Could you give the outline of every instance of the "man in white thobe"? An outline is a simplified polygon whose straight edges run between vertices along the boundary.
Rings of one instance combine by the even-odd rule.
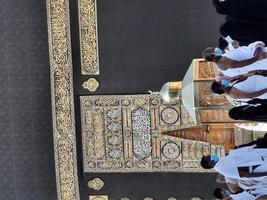
[[[209,61],[214,62],[216,63],[219,69],[225,76],[232,77],[237,76],[235,75],[245,74],[251,71],[258,70],[267,70],[267,59],[265,59],[267,56],[267,49],[265,48],[264,47],[264,43],[263,43],[259,41],[247,46],[242,46],[238,48],[228,51],[225,54],[221,49],[217,48],[212,48],[210,47],[204,50],[202,54],[205,59],[205,60]]]
[[[252,146],[240,148],[235,150],[231,150],[227,156],[221,158],[214,164],[213,165],[215,170],[226,177],[237,179],[239,179],[243,177],[258,179],[258,177],[267,176],[267,149],[255,149],[256,145],[252,145]],[[212,169],[212,164],[211,167]]]
[[[241,193],[237,194],[234,194],[228,195],[232,198],[230,199],[237,200],[263,200],[267,199],[266,193],[267,195],[267,189],[265,188],[260,188],[262,189],[257,189],[253,190],[245,191]]]

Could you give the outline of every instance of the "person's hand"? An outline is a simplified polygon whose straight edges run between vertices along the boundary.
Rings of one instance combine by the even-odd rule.
[[[258,47],[259,46],[263,48],[265,47],[265,43],[261,41],[259,41],[258,43]]]
[[[239,44],[240,43],[236,40],[233,40],[232,43],[232,45],[235,49],[240,47]]]
[[[263,50],[261,47],[257,47],[254,52],[254,56],[256,56],[264,51]]]
[[[258,59],[256,60],[261,60],[267,58],[267,52],[261,52],[256,55],[254,56]]]
[[[257,71],[259,70],[253,70],[248,72],[248,76],[257,75]]]
[[[247,79],[248,77],[249,76],[241,75],[240,75],[238,79],[239,81],[243,81]]]
[[[254,56],[255,56],[259,53],[264,51],[265,45],[263,42],[258,42],[258,43],[255,47]]]

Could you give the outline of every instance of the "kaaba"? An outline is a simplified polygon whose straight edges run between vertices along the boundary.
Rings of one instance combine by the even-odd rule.
[[[1,97],[0,124],[1,130],[0,163],[1,181],[0,200],[169,200],[214,200],[213,191],[217,186],[214,171],[201,169],[200,158],[207,153],[223,154],[235,146],[234,124],[224,113],[232,107],[226,98],[218,98],[211,94],[208,88],[215,68],[201,59],[201,51],[208,46],[216,46],[220,36],[218,30],[225,17],[216,13],[211,1],[181,0],[59,0],[0,0],[0,38],[2,46],[0,53],[1,61],[0,87]],[[184,90],[178,91],[178,101],[170,103],[164,101],[159,92],[165,83],[182,81],[184,86],[188,77],[196,89],[191,96],[182,94]],[[195,105],[185,104],[186,97],[195,100]],[[204,64],[206,71],[198,70]],[[193,70],[191,75],[187,75],[189,69]]]

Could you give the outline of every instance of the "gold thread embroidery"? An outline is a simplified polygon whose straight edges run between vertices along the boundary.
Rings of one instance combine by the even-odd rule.
[[[181,108],[179,103],[168,105],[162,102],[159,95],[95,95],[91,96],[80,96],[81,109],[83,152],[83,162],[84,172],[93,173],[110,172],[208,172],[201,168],[199,161],[203,155],[214,152],[215,154],[222,155],[224,151],[222,146],[218,145],[212,145],[206,142],[196,141],[173,137],[161,134],[165,129],[173,130],[189,126],[191,124],[184,124],[181,120],[180,116],[185,116],[180,113]]]
[[[87,187],[94,189],[95,190],[99,190],[104,186],[104,182],[99,178],[94,178],[94,179],[89,181],[87,185],[89,186]]]
[[[83,88],[89,90],[90,92],[94,92],[98,89],[99,85],[99,83],[95,78],[91,78],[89,79],[83,83]]]
[[[53,117],[53,130],[54,146],[55,164],[58,200],[80,200],[79,194],[77,168],[76,153],[75,127],[74,116],[73,91],[72,82],[72,70],[71,53],[70,34],[69,11],[69,4],[68,0],[47,0],[47,13],[49,48],[50,66],[51,88],[52,113]]]
[[[98,51],[97,30],[97,7],[96,9],[97,4],[96,0],[80,0],[78,1],[79,5],[79,9],[80,31],[80,37],[81,59],[81,64],[82,74],[85,75],[98,75],[99,73],[99,58]]]

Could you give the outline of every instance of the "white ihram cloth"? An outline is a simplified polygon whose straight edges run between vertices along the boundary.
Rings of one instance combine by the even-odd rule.
[[[228,49],[231,50],[235,49],[232,44],[233,41],[231,37],[228,35],[229,36],[225,37],[226,42],[227,40],[228,45]]]
[[[230,197],[234,200],[255,200],[259,197],[263,195],[266,195],[267,193],[267,188],[262,188],[258,189],[252,190],[241,192],[243,193],[235,194],[230,195]]]
[[[238,167],[248,167],[252,166],[261,165],[255,169],[254,168],[254,172],[267,172],[267,149],[254,149],[255,145],[247,147],[241,148],[235,150],[231,150],[227,156],[220,158],[220,159],[215,165],[214,169],[219,173],[225,176],[230,178],[239,179],[241,178],[238,171]],[[256,179],[258,178],[254,177],[252,178]]]
[[[256,179],[252,178],[242,178],[237,180],[237,184],[243,189],[245,190],[249,190],[263,188],[267,188],[267,177],[257,177]]]
[[[264,195],[266,195],[267,193],[267,188],[257,188],[259,189],[250,190],[249,193],[257,197]]]
[[[255,200],[256,198],[255,196],[251,194],[246,191],[243,192],[238,194],[233,194],[229,196],[234,200]]]
[[[261,42],[255,42],[247,46],[242,46],[236,49],[235,49],[228,51],[221,56],[226,57],[233,60],[240,61],[249,59],[253,57],[254,57],[254,52]],[[248,65],[244,67],[234,68],[230,68],[226,70],[224,70],[218,69],[226,76],[233,77],[237,75],[244,74],[248,73],[249,71],[258,70],[267,70],[267,59],[263,59],[255,62],[252,64]],[[264,48],[264,51],[267,52],[267,48]]]
[[[267,177],[257,177],[256,179],[252,178],[249,178],[243,177],[239,179],[235,179],[227,177],[225,177],[225,179],[227,183],[238,184],[239,186],[240,187],[245,190],[249,190],[261,188],[267,188]]]
[[[233,87],[244,92],[255,92],[260,90],[265,89],[267,88],[267,77],[266,77],[259,75],[253,75],[255,76],[250,76],[245,80],[237,83],[233,85]],[[261,95],[256,97],[256,98],[263,99],[267,99],[267,93],[265,93]]]

